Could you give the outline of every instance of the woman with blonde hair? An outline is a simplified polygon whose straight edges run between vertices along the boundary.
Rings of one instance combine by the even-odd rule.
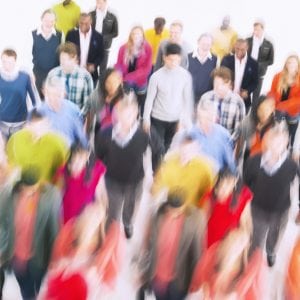
[[[136,25],[131,29],[128,40],[119,50],[117,62],[114,67],[121,72],[123,76],[124,86],[125,90],[133,90],[137,96],[138,101],[140,109],[142,116],[143,112],[145,99],[148,80],[151,71],[152,65],[152,52],[151,47],[145,39],[144,35],[144,31],[142,26]]]
[[[271,89],[269,93],[275,99],[276,103],[276,109],[285,113],[286,113],[287,117],[288,127],[290,139],[290,144],[292,148],[296,131],[298,124],[298,117],[300,113],[300,60],[298,55],[293,54],[288,56],[286,60],[282,71],[276,74],[273,79]]]

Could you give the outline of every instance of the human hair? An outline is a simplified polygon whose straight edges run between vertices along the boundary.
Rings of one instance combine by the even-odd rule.
[[[6,55],[4,56],[13,57],[16,61],[17,57],[17,54],[15,50],[11,48],[7,48],[6,50],[5,48],[2,52],[1,56]]]
[[[77,47],[74,43],[70,42],[65,42],[58,47],[58,52],[60,56],[61,53],[65,53],[67,54],[71,57],[73,58],[78,56],[78,52]]]
[[[157,28],[157,27],[160,28],[164,27],[166,23],[166,22],[165,18],[162,17],[158,17],[154,19],[154,27]]]
[[[211,74],[214,80],[217,77],[221,78],[225,83],[233,82],[232,81],[232,72],[229,68],[222,66],[218,68],[213,69],[212,74]]]
[[[180,46],[178,44],[172,43],[168,43],[166,47],[165,54],[165,56],[174,55],[181,55],[182,50]]]
[[[62,78],[60,78],[56,76],[47,76],[45,83],[45,88],[52,88],[60,90],[65,92],[65,84]]]
[[[253,25],[254,27],[259,26],[263,29],[265,28],[265,23],[262,19],[258,19],[256,20],[255,20]]]
[[[293,55],[289,55],[286,60],[280,77],[278,87],[278,91],[281,95],[281,93],[287,91],[291,83],[291,79],[293,84],[294,83],[299,84],[300,78],[300,63],[299,56],[296,54],[291,54]],[[292,60],[290,59],[294,59],[297,61],[298,65],[298,69],[296,74],[289,74],[289,72],[287,66],[289,60]],[[290,77],[293,76],[292,78]]]
[[[245,39],[240,37],[236,40],[235,45],[240,44],[246,44],[248,48],[248,41]]]
[[[213,37],[210,33],[206,32],[207,33],[202,33],[199,37],[197,41],[200,42],[203,38],[207,38],[211,39],[211,42],[213,42]]]
[[[83,12],[81,13],[80,14],[80,18],[90,18],[91,20],[91,14],[89,13]]]
[[[35,108],[32,109],[28,114],[28,119],[30,122],[35,121],[41,120],[45,117],[43,113],[35,107]]]
[[[181,32],[183,29],[183,24],[180,20],[176,20],[174,21],[170,24],[170,28],[171,27],[175,26],[174,27],[176,26],[181,28]]]
[[[140,25],[135,25],[130,31],[127,43],[126,44],[127,53],[126,54],[126,61],[130,61],[134,55],[135,53],[135,46],[133,38],[133,32],[136,30],[140,30],[143,36],[143,40],[145,40],[144,31],[143,27]],[[140,48],[139,50],[141,50]]]
[[[56,20],[56,15],[54,11],[51,9],[47,9],[43,11],[41,15],[41,19],[43,19],[46,14],[50,14],[54,15],[54,16]]]

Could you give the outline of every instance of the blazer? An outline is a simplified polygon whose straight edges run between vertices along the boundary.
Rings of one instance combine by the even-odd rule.
[[[269,41],[270,40],[264,39],[259,49],[258,58],[257,57],[258,67],[258,71],[259,77],[260,77],[264,76],[267,70],[268,66],[272,65],[274,60],[274,49],[273,44]],[[253,45],[253,37],[249,37],[248,39],[247,37],[248,47],[248,55],[251,56],[252,49]]]
[[[118,20],[116,16],[112,13],[109,11],[107,11],[106,15],[103,21],[102,34],[104,42],[104,49],[107,50],[111,47],[112,42],[113,38],[117,37],[118,35]],[[92,20],[92,28],[95,29],[96,23],[96,10],[95,10],[91,12],[90,13]]]
[[[95,66],[95,71],[91,74],[93,78],[94,81],[98,79],[99,76],[97,68],[100,64],[101,63],[104,56],[104,52],[103,39],[102,35],[93,29],[92,30],[91,38],[90,42],[88,55],[87,59],[87,63],[94,64]],[[78,48],[78,56],[80,60],[80,38],[79,29],[72,29],[74,30],[69,31],[66,37],[66,41],[74,43]]]
[[[251,94],[256,88],[258,84],[258,64],[254,59],[249,56],[248,56],[242,81],[241,85],[241,89],[247,90],[248,92],[248,98],[243,100],[247,103],[251,103]],[[221,62],[221,66],[224,66],[228,68],[232,71],[233,77],[233,82],[235,78],[235,56],[233,55],[228,55],[223,58]]]

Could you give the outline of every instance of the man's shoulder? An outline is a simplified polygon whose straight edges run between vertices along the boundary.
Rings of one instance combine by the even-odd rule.
[[[57,76],[55,77],[63,77],[63,74],[61,66],[58,66],[50,70],[50,73],[49,71],[48,75],[49,79],[51,77]]]
[[[110,10],[108,10],[104,20],[113,19],[114,21],[118,19],[117,18],[115,14]]]

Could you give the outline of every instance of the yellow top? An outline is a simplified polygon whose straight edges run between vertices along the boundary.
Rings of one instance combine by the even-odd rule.
[[[56,29],[63,32],[64,36],[66,36],[67,32],[75,27],[77,28],[80,15],[80,7],[73,1],[71,1],[70,4],[64,6],[62,3],[58,4],[53,7],[53,11],[55,12],[56,16]]]
[[[160,43],[163,40],[169,38],[169,31],[168,29],[164,29],[161,34],[157,35],[155,32],[154,28],[153,28],[145,31],[145,37],[147,41],[150,45],[152,49],[152,62],[153,66],[155,64],[158,51]]]
[[[237,39],[237,33],[231,28],[225,29],[227,30],[222,30],[219,28],[212,33],[213,37],[213,43],[211,51],[214,54],[218,57],[219,61],[225,56],[231,53],[233,49],[235,43]]]
[[[209,161],[204,158],[196,157],[184,164],[180,161],[180,155],[173,153],[162,164],[155,177],[152,189],[152,193],[156,195],[163,189],[165,188],[169,191],[173,191],[180,190],[185,196],[186,203],[196,205],[205,192],[211,189],[214,183],[215,176],[214,175],[213,169]]]

